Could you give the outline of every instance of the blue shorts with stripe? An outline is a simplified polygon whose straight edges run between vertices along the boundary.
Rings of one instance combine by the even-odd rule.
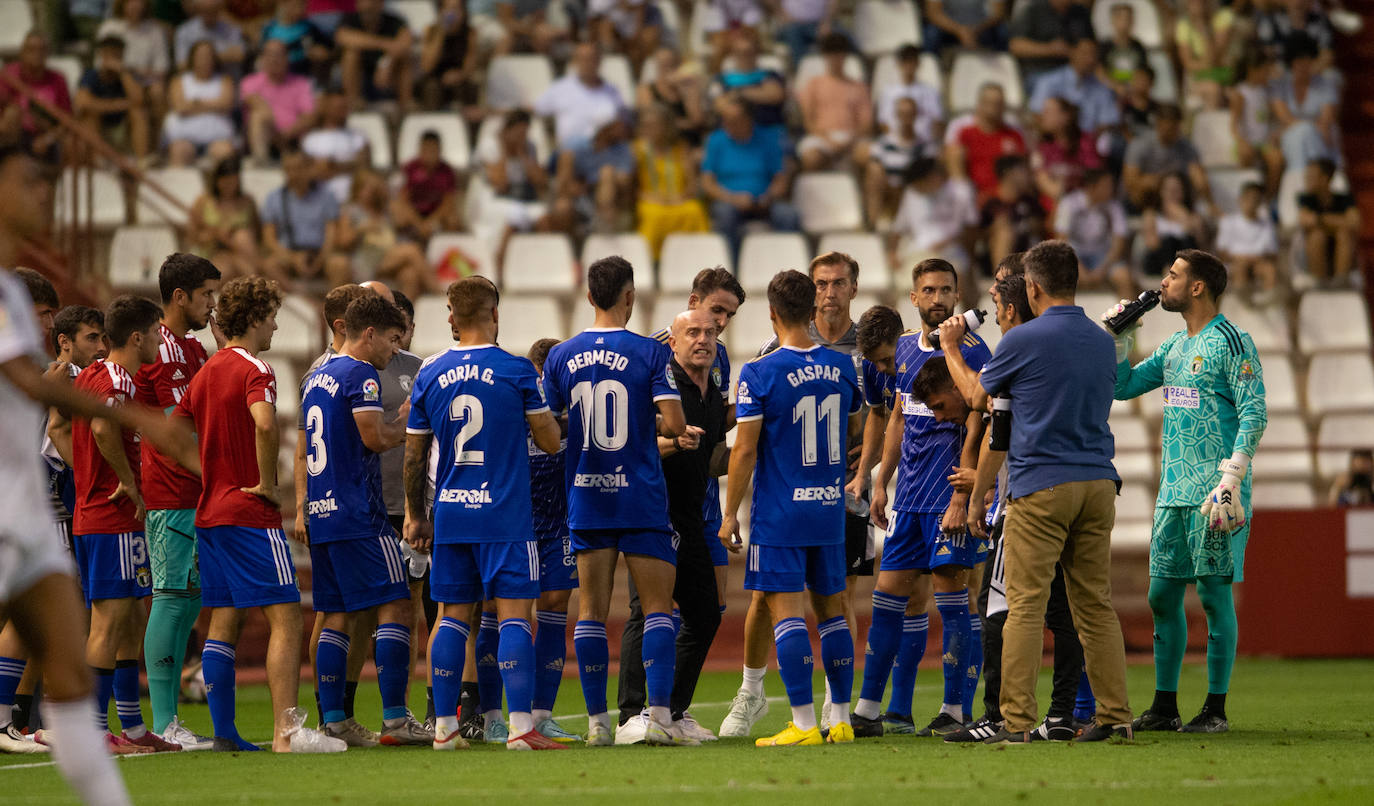
[[[798,592],[809,590],[815,595],[827,596],[843,592],[846,581],[845,545],[841,543],[835,544],[787,547],[752,544],[748,547],[744,587],[749,590],[768,592]]]
[[[313,609],[319,612],[357,612],[385,603],[409,598],[406,569],[399,543],[392,533],[373,537],[333,541],[309,547],[311,556]]]
[[[578,589],[577,564],[576,557],[572,550],[570,535],[556,533],[549,535],[536,535],[540,564],[540,592],[571,590]]]
[[[111,534],[99,533],[73,536],[73,547],[83,594],[88,606],[94,601],[108,599],[139,598],[151,595],[152,577],[144,531]]]
[[[979,541],[962,528],[957,534],[941,531],[942,512],[920,513],[898,511],[893,514],[891,528],[883,544],[880,570],[912,570],[927,571],[948,565],[971,567],[982,558],[976,557]]]
[[[198,541],[203,606],[245,608],[299,602],[300,596],[290,547],[282,530],[234,526],[196,528]]]
[[[604,549],[615,549],[622,553],[648,556],[676,565],[679,536],[673,530],[635,529],[569,529],[573,553]]]
[[[432,551],[430,586],[431,597],[437,603],[464,604],[495,599],[537,599],[540,593],[540,559],[537,541],[529,541],[435,544]]]
[[[704,528],[704,538],[714,567],[729,566],[729,551],[718,537],[722,522],[721,518],[705,521]]]

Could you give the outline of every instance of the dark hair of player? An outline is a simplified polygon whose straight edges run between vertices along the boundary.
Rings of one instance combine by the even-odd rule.
[[[871,351],[884,344],[895,344],[903,331],[904,325],[900,315],[894,308],[883,305],[873,305],[861,315],[857,325],[856,343],[861,355],[866,356]]]
[[[216,321],[227,338],[234,339],[244,335],[249,330],[271,317],[281,305],[282,295],[275,282],[262,277],[239,277],[229,281],[222,288],[215,314]]]
[[[379,332],[395,330],[403,333],[407,325],[403,312],[395,305],[376,294],[367,294],[356,299],[350,303],[343,317],[346,335],[350,338],[356,338],[369,328],[374,328]]]
[[[415,311],[413,302],[405,294],[398,290],[393,290],[394,303],[402,312],[406,316],[408,321],[412,323],[414,322]]]
[[[720,266],[699,270],[693,281],[691,293],[702,300],[717,290],[723,290],[734,295],[741,305],[746,300],[746,294],[742,286],[732,273]]]
[[[592,263],[587,272],[587,286],[593,303],[599,310],[609,310],[618,303],[627,285],[633,285],[633,269],[630,263],[621,256],[608,256]]]
[[[481,323],[499,303],[499,292],[494,284],[487,278],[475,275],[456,280],[448,286],[447,295],[454,323],[458,328],[469,327]]]
[[[1069,244],[1060,240],[1050,240],[1038,244],[1025,253],[1024,259],[1025,271],[1028,281],[1033,281],[1050,297],[1061,299],[1073,296],[1076,291],[1079,267],[1077,255]]]
[[[995,282],[995,287],[1001,306],[1011,305],[1022,324],[1029,321],[1036,316],[1029,304],[1026,292],[1025,278],[1024,274],[1010,274]]]
[[[176,290],[183,290],[189,297],[208,281],[221,279],[221,273],[209,259],[189,253],[177,252],[168,256],[161,265],[158,278],[160,295],[164,305],[170,303]]]
[[[162,308],[156,303],[149,299],[132,295],[121,295],[111,302],[104,317],[106,334],[113,348],[124,347],[134,333],[145,332],[158,325],[162,315]]]
[[[943,355],[936,355],[927,360],[918,371],[912,382],[912,397],[921,402],[927,402],[936,395],[954,389],[954,384],[945,359]]]
[[[80,305],[70,305],[58,312],[54,319],[52,334],[54,352],[60,352],[59,336],[64,336],[68,339],[74,341],[77,333],[83,325],[88,325],[99,331],[104,332],[104,314],[98,309]]]
[[[860,267],[856,260],[848,254],[836,251],[832,251],[820,255],[814,258],[809,265],[808,274],[814,279],[816,269],[821,266],[836,265],[843,265],[848,269],[851,282],[857,285]]]
[[[815,284],[809,277],[796,270],[786,270],[776,274],[769,284],[767,290],[767,297],[769,304],[780,323],[793,326],[811,322],[815,306]]]
[[[326,323],[332,332],[335,322],[344,319],[347,310],[353,301],[367,295],[373,295],[371,291],[355,283],[348,283],[330,290],[326,295],[323,308]]]
[[[1011,252],[1004,257],[999,263],[994,273],[1003,273],[1008,276],[1023,276],[1025,271],[1024,264],[1024,252]]]
[[[1225,291],[1228,279],[1228,272],[1223,262],[1213,254],[1200,249],[1187,249],[1178,251],[1175,257],[1187,263],[1190,279],[1203,281],[1213,301],[1217,301]]]
[[[49,280],[41,274],[33,269],[20,267],[15,270],[15,274],[25,285],[34,305],[46,305],[55,309],[61,306],[55,288]],[[0,154],[0,164],[3,164],[4,156]]]
[[[958,288],[958,273],[950,262],[941,258],[927,258],[917,263],[912,269],[912,282],[914,287],[923,275],[934,272],[949,273],[954,279],[954,287]]]
[[[536,341],[531,347],[526,357],[534,364],[537,371],[542,373],[544,365],[550,350],[559,343],[559,340],[554,338],[544,338]]]

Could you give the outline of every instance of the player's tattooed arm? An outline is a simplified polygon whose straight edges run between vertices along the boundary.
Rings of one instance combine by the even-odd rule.
[[[432,529],[426,511],[425,493],[428,476],[428,459],[432,435],[409,433],[407,437],[403,467],[403,486],[405,501],[404,537],[414,550],[427,553],[432,542]]]

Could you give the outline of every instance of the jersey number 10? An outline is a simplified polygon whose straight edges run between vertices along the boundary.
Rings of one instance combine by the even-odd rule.
[[[629,397],[625,387],[620,381],[609,379],[595,383],[585,381],[575,384],[571,391],[570,408],[579,408],[583,434],[583,451],[588,450],[593,443],[598,449],[609,452],[617,451],[624,447],[628,440]]]
[[[820,422],[825,421],[828,446],[828,464],[839,464],[842,460],[842,448],[840,440],[840,394],[832,394],[821,399],[818,406],[816,395],[808,395],[798,400],[793,411],[793,423],[802,422],[801,440],[802,462],[805,466],[817,465],[818,455],[817,433]]]

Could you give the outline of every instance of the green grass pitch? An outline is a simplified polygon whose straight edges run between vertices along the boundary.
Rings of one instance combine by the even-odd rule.
[[[1374,803],[1374,661],[1295,661],[1243,660],[1236,665],[1229,711],[1234,731],[1224,736],[1142,735],[1133,746],[1049,744],[1003,748],[952,745],[908,736],[861,741],[851,746],[778,749],[756,748],[744,740],[723,741],[699,748],[616,747],[533,754],[481,746],[465,752],[437,753],[423,748],[355,750],[330,756],[188,753],[132,758],[118,764],[137,804],[282,803],[426,804],[455,799],[476,803],[615,803],[621,799],[689,801],[693,803],[787,803],[803,797],[815,803],[883,803],[888,797],[914,802],[926,796],[948,802],[1168,803],[1255,804],[1309,802]],[[42,756],[0,756],[0,802],[35,804],[75,802],[56,771]],[[739,681],[737,672],[704,675],[693,714],[707,727],[716,728]],[[246,738],[266,740],[269,720],[265,688],[245,687],[239,691],[239,723]],[[569,730],[586,729],[578,683],[570,678],[564,681],[558,711]],[[1195,663],[1185,670],[1180,695],[1186,719],[1196,711],[1205,690],[1204,671]],[[922,669],[917,690],[917,721],[936,709],[938,671]],[[1153,687],[1149,665],[1130,668],[1130,688],[1137,711],[1147,706]],[[357,697],[360,720],[376,728],[381,719],[375,686],[365,682]],[[786,702],[777,697],[755,735],[778,730],[787,720]],[[183,719],[208,733],[208,712],[200,706],[183,708]],[[766,683],[771,696],[783,693],[775,674]],[[423,686],[415,685],[412,698],[423,710]],[[309,686],[302,682],[301,704],[310,700]],[[1040,695],[1047,699],[1049,678],[1043,676]]]

